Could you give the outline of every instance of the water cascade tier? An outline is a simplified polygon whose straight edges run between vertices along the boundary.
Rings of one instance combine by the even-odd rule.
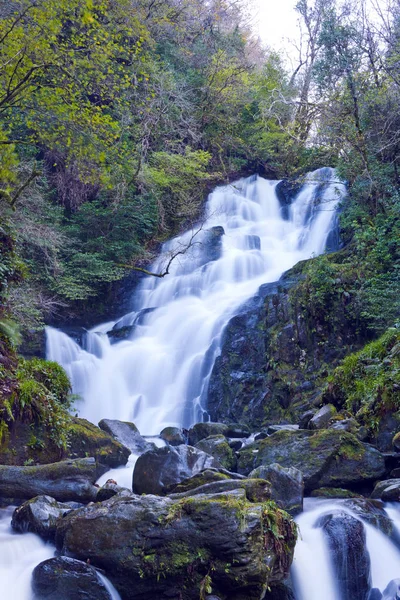
[[[96,423],[103,418],[133,421],[143,435],[156,435],[166,426],[189,427],[196,422],[207,420],[207,385],[215,359],[220,354],[221,338],[225,326],[243,302],[254,295],[261,284],[278,280],[282,273],[298,262],[323,252],[335,219],[335,207],[345,193],[344,185],[337,181],[334,170],[326,168],[313,172],[289,207],[282,209],[276,193],[277,182],[254,176],[217,189],[208,197],[203,224],[164,244],[160,256],[151,267],[152,272],[163,273],[169,264],[169,274],[162,278],[146,276],[133,295],[131,312],[117,321],[105,323],[89,331],[82,348],[62,331],[51,328],[47,329],[47,357],[60,363],[70,376],[74,392],[82,399],[74,405],[80,416]],[[113,344],[106,333],[123,329],[130,332],[128,338]]]

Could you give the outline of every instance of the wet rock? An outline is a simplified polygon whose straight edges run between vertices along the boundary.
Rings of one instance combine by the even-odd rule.
[[[162,430],[160,434],[160,438],[167,442],[172,446],[176,446],[187,443],[187,434],[182,429],[175,427],[167,427]]]
[[[228,425],[223,423],[211,422],[205,423],[196,423],[193,427],[189,429],[188,436],[188,443],[193,446],[194,446],[200,441],[210,436],[216,435],[220,435],[227,436],[228,432]]]
[[[295,468],[286,468],[282,467],[278,464],[271,464],[271,465],[258,467],[249,474],[249,478],[259,477],[268,481],[271,485],[271,499],[275,501],[279,507],[294,515],[300,513],[303,509],[304,482],[302,472]]]
[[[307,429],[310,421],[313,418],[315,414],[315,410],[309,410],[305,412],[300,416],[299,425],[298,423],[300,429]]]
[[[237,480],[245,479],[245,477],[238,474],[232,473],[223,469],[210,468],[201,471],[197,474],[185,480],[178,484],[174,484],[165,488],[166,493],[183,493],[193,489],[199,488],[199,487],[209,483],[233,479],[239,479]]]
[[[317,525],[322,528],[327,540],[332,561],[334,574],[338,585],[341,600],[365,600],[369,593],[371,577],[370,570],[370,558],[366,546],[366,535],[364,525],[356,518],[344,512],[336,512],[329,515],[321,517]]]
[[[285,582],[281,582],[276,585],[272,586],[267,592],[263,600],[296,600],[292,589],[290,583],[289,584]]]
[[[147,451],[155,449],[155,445],[146,441],[140,434],[136,426],[132,423],[119,421],[119,420],[104,419],[99,422],[99,428],[106,432],[118,441],[122,445],[130,450],[130,453],[141,454]]]
[[[299,429],[299,425],[289,424],[282,424],[280,425],[270,425],[267,429],[268,436],[279,431],[295,431]]]
[[[222,238],[225,233],[223,226],[214,226],[204,232],[204,239],[203,243],[202,252],[204,263],[217,260],[220,258],[222,250]]]
[[[194,489],[178,494],[170,494],[170,497],[175,499],[196,496],[201,494],[212,495],[235,491],[236,490],[244,490],[246,499],[250,502],[265,502],[271,499],[271,488],[268,481],[258,478],[248,478],[241,480],[237,480],[229,479],[212,482],[204,484]]]
[[[75,501],[80,502],[87,502],[95,500],[98,488],[93,485],[99,477],[107,471],[107,467],[100,465],[92,458],[82,458],[73,460],[67,460],[47,465],[17,467],[0,465],[0,496],[24,500],[43,495],[50,496],[61,502]]]
[[[133,493],[129,489],[119,486],[115,481],[109,480],[100,488],[98,490],[96,497],[96,502],[102,502],[118,494],[125,492],[129,495]]]
[[[37,496],[16,508],[13,514],[11,525],[13,530],[19,533],[31,532],[36,534],[46,541],[54,541],[57,521],[69,512],[82,506],[80,503],[61,503],[49,496]]]
[[[343,506],[347,507],[361,519],[377,528],[388,536],[392,536],[393,526],[393,522],[388,516],[384,509],[384,505],[380,501],[367,499],[360,497],[359,498],[345,499],[342,501]]]
[[[236,457],[226,438],[222,435],[212,435],[202,440],[195,445],[195,447],[212,456],[218,461],[220,465],[229,470],[235,470],[237,462]]]
[[[395,412],[387,411],[386,414],[380,416],[376,433],[372,441],[377,448],[382,452],[390,452],[393,448],[393,436],[394,432],[399,432],[400,428],[400,411]]]
[[[139,457],[136,463],[133,475],[133,491],[137,494],[165,494],[168,489],[175,485],[209,467],[220,467],[219,462],[213,457],[194,447],[181,445],[175,448],[171,447],[167,447],[159,448],[153,451],[147,452]]]
[[[363,444],[354,436],[348,433],[328,429],[317,431],[300,430],[296,431],[281,431],[239,452],[238,467],[238,473],[247,474],[256,467],[273,463],[277,463],[284,467],[295,467],[303,473],[306,491],[322,487],[339,487],[378,479],[385,471],[385,463],[383,455],[370,445]]]
[[[32,575],[32,588],[35,595],[35,600],[83,600],[112,600],[112,596],[94,568],[82,561],[63,556],[62,557],[52,558],[45,561],[36,566]]]
[[[100,463],[112,468],[125,465],[130,455],[130,450],[110,435],[85,419],[74,417],[71,424],[69,438],[70,455],[73,457],[81,457],[92,456]]]
[[[336,413],[336,408],[331,404],[329,404],[324,406],[319,410],[317,412],[309,422],[308,427],[309,429],[314,430],[323,429],[327,427],[329,423],[332,418]]]
[[[372,588],[368,596],[367,600],[382,600],[382,594],[378,588]]]
[[[94,504],[69,514],[60,523],[57,529],[56,544],[60,552],[102,567],[125,600],[157,600],[180,597],[184,600],[198,600],[201,586],[205,576],[212,571],[212,594],[233,600],[262,598],[267,586],[285,579],[291,562],[295,540],[294,525],[284,513],[277,514],[271,504],[266,515],[264,504],[247,503],[242,489],[222,494],[196,496],[175,501],[170,498],[149,495],[120,498],[116,496],[105,503]],[[274,519],[278,526],[278,538],[265,526],[267,518]]]
[[[233,451],[237,451],[241,449],[243,446],[243,439],[229,439],[228,442],[230,447]]]
[[[393,448],[397,451],[400,451],[400,432],[396,433],[392,440],[392,444]]]
[[[337,421],[330,425],[330,428],[335,430],[342,431],[346,431],[355,435],[357,435],[360,429],[360,427],[356,420],[352,418],[347,418],[349,419],[344,419]]]
[[[400,501],[400,479],[392,479],[378,482],[375,487],[371,495],[371,498],[379,498],[385,501]]]
[[[310,494],[311,497],[330,498],[337,498],[341,499],[346,498],[356,498],[360,497],[360,495],[349,490],[341,488],[320,488],[312,491]]]

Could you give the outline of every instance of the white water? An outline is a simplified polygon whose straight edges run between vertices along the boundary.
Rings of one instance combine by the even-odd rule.
[[[322,597],[326,600],[342,600],[338,591],[330,559],[328,547],[321,528],[315,526],[321,516],[340,511],[345,512],[363,522],[366,532],[366,547],[370,555],[372,588],[377,588],[383,591],[391,580],[400,578],[400,550],[393,544],[389,538],[375,527],[361,520],[358,514],[339,502],[324,500],[308,499],[305,503],[305,511],[296,519],[299,529],[299,539],[296,545],[294,559],[292,567],[292,575],[295,586],[295,592],[296,600],[318,600]],[[393,521],[396,528],[400,527],[400,511],[388,505],[386,512]]]
[[[146,277],[135,294],[133,311],[120,320],[117,326],[132,324],[143,309],[154,309],[142,315],[129,340],[111,345],[106,334],[115,324],[107,323],[90,331],[83,349],[61,331],[47,328],[47,357],[61,364],[71,377],[74,392],[84,399],[75,406],[81,416],[95,423],[104,418],[133,421],[144,435],[156,435],[167,425],[189,427],[194,423],[208,418],[205,410],[208,382],[213,364],[220,351],[221,335],[226,324],[241,304],[256,293],[261,284],[278,280],[281,274],[299,261],[323,252],[332,223],[335,207],[345,192],[343,184],[327,184],[320,204],[315,202],[316,181],[335,179],[333,169],[323,169],[315,172],[289,209],[289,220],[283,220],[275,189],[277,182],[270,182],[256,176],[218,189],[209,197],[206,209],[206,223],[199,232],[189,231],[164,245],[162,254],[152,267],[155,272],[162,271],[172,252],[186,247],[195,233],[192,247],[173,261],[169,275],[162,279]],[[205,241],[208,234],[206,230],[214,226],[223,226],[222,258],[205,264]]]

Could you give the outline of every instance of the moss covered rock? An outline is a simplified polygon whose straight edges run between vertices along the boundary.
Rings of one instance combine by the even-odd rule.
[[[124,446],[110,435],[85,419],[75,418],[71,418],[71,423],[69,429],[69,445],[68,456],[75,457],[93,456],[100,463],[113,468],[120,466],[125,465],[130,455],[130,449]]]
[[[204,495],[176,500],[154,496],[115,497],[100,504],[95,504],[68,514],[58,525],[56,543],[59,551],[85,561],[89,559],[92,565],[102,568],[125,600],[161,600],[165,598],[180,598],[184,600],[197,600],[211,591],[223,600],[257,600],[262,597],[268,586],[285,578],[291,563],[296,536],[294,524],[286,513],[279,511],[273,503],[248,503],[243,489],[211,496]]]
[[[276,462],[285,467],[295,467],[303,473],[306,491],[322,487],[337,487],[376,480],[385,472],[385,464],[383,455],[373,447],[362,443],[352,434],[329,429],[315,432],[306,430],[292,431],[280,431],[250,447],[240,452],[238,466],[240,472],[246,475],[251,464],[255,467]]]
[[[211,455],[218,460],[221,466],[231,471],[236,470],[236,464],[237,462],[236,457],[225,436],[223,435],[212,435],[198,442],[195,447]]]

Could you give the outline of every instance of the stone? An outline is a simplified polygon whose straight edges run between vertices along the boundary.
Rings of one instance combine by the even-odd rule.
[[[390,582],[389,583],[383,592],[382,600],[399,600],[400,596],[400,579],[395,579]]]
[[[263,597],[267,587],[285,579],[291,563],[296,536],[294,524],[289,517],[271,504],[247,503],[243,489],[219,494],[197,496],[178,500],[151,495],[122,498],[115,496],[106,502],[93,504],[70,513],[59,522],[56,537],[56,546],[59,552],[102,567],[124,600],[154,600],[166,597],[187,600],[198,600],[205,575],[209,572],[212,579],[212,594],[223,598],[255,600]],[[275,536],[267,525],[272,519],[278,529]]]
[[[331,404],[329,404],[324,406],[319,410],[317,412],[309,422],[308,427],[309,429],[314,430],[323,429],[328,427],[329,423],[332,418],[336,413],[336,408]]]
[[[213,457],[194,447],[181,445],[175,448],[168,446],[147,452],[139,457],[135,465],[133,476],[133,491],[137,494],[165,494],[170,487],[177,484],[209,467],[220,467],[219,462]]]
[[[220,465],[229,470],[235,470],[237,463],[236,457],[225,436],[221,435],[212,435],[198,442],[195,447],[212,456],[218,461]]]
[[[333,566],[334,577],[337,582],[341,600],[365,600],[369,592],[371,580],[369,553],[366,548],[366,537],[365,528],[362,522],[347,513],[338,511],[321,517],[316,525],[321,527],[326,537]]]
[[[367,600],[382,600],[382,594],[378,588],[372,588],[369,593]]]
[[[400,502],[400,479],[391,479],[389,480],[379,481],[371,494],[371,498],[379,498],[385,501],[393,501]]]
[[[99,488],[96,497],[96,502],[102,502],[118,494],[125,493],[129,495],[133,493],[127,488],[118,485],[118,484],[111,480],[106,482],[103,486]]]
[[[249,478],[253,478],[258,477],[267,480],[271,486],[271,499],[281,508],[285,510],[293,516],[303,511],[304,482],[302,472],[295,468],[286,468],[282,467],[278,464],[271,464],[271,465],[258,467],[249,474]]]
[[[82,561],[64,556],[46,560],[35,567],[32,576],[32,588],[37,600],[86,600],[112,600],[112,596],[94,568]]]
[[[301,416],[298,424],[300,429],[307,429],[310,421],[313,417],[314,416],[316,411],[314,410],[309,410],[305,412],[301,415]]]
[[[267,429],[268,436],[279,431],[295,431],[299,429],[299,426],[295,424],[282,424],[280,425],[270,425]]]
[[[220,435],[227,436],[228,430],[229,429],[227,425],[223,423],[211,422],[207,422],[203,423],[196,423],[193,427],[189,429],[188,436],[188,443],[193,446],[194,446],[200,441],[211,436],[216,435]]]
[[[399,432],[395,434],[392,440],[392,444],[393,448],[397,451],[400,451],[400,432]]]
[[[176,446],[187,443],[187,430],[186,433],[181,429],[176,427],[167,427],[162,430],[160,434],[160,438],[162,439],[172,446]]]
[[[199,495],[214,495],[239,490],[244,490],[246,499],[250,502],[265,502],[271,499],[271,488],[268,481],[258,478],[245,478],[247,479],[239,480],[227,479],[204,484],[194,489],[189,490],[179,494],[179,493],[170,494],[169,496],[175,499],[182,498],[186,498]]]
[[[380,478],[385,471],[385,461],[383,455],[370,445],[361,443],[356,437],[348,433],[329,429],[314,431],[305,430],[291,431],[280,431],[240,451],[238,461],[238,472],[246,475],[256,467],[273,463],[277,463],[284,467],[295,467],[303,473],[305,488],[306,492],[322,487],[340,487],[363,482],[370,482]]]
[[[98,490],[94,484],[98,478],[108,470],[106,467],[96,462],[94,458],[82,458],[78,459],[71,459],[46,465],[16,467],[0,465],[0,497],[27,500],[40,495],[47,495],[61,502],[75,501],[80,502],[89,502],[95,500]]]
[[[355,435],[358,436],[359,431],[360,427],[356,420],[352,418],[348,418],[336,421],[329,426],[332,430],[333,429],[340,431],[346,431]]]
[[[57,521],[70,511],[83,506],[78,503],[61,503],[49,496],[37,496],[16,508],[13,514],[11,524],[13,530],[19,533],[24,533],[29,532],[39,535],[43,540],[54,542]]]
[[[357,498],[361,496],[356,493],[346,489],[340,488],[320,488],[311,491],[310,495],[311,497],[330,498],[337,498],[341,499],[346,498]]]
[[[141,454],[155,448],[154,444],[146,441],[140,434],[136,426],[132,423],[119,421],[119,420],[104,419],[99,422],[99,428],[107,433],[117,440],[117,441],[130,450],[130,453],[137,454]]]
[[[110,468],[116,468],[126,464],[131,452],[128,448],[115,439],[109,434],[85,419],[73,417],[70,427],[69,444],[69,452],[72,458],[92,456],[100,463],[106,465]]]

